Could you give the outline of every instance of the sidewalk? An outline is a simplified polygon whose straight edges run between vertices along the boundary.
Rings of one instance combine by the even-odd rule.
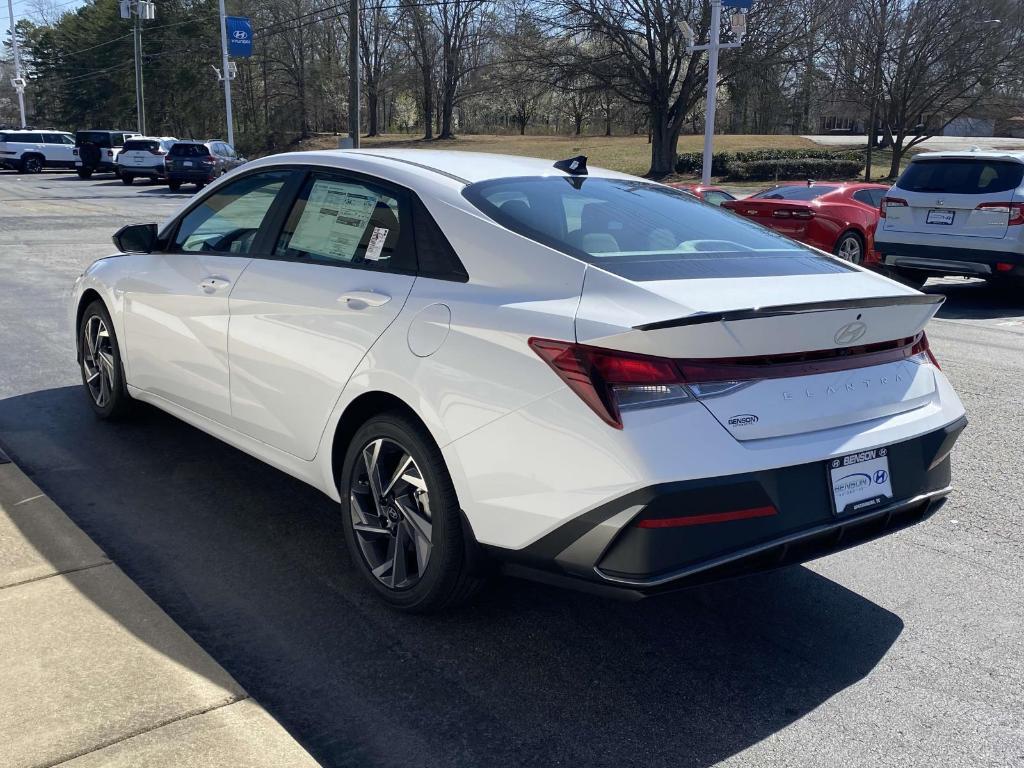
[[[318,765],[279,724],[117,567],[40,489],[0,452],[0,764],[6,768],[65,766],[69,768],[199,767],[312,768]]]

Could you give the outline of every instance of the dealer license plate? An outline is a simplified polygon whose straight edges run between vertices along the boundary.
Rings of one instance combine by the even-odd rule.
[[[952,225],[955,217],[955,211],[949,210],[930,209],[927,214],[926,221],[929,224],[933,224]]]
[[[833,459],[829,462],[829,475],[834,509],[837,515],[852,514],[883,504],[893,497],[887,448],[878,448]]]

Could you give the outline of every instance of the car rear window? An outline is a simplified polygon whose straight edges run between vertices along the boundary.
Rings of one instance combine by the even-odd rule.
[[[984,194],[1010,191],[1019,187],[1024,177],[1024,164],[1012,161],[980,158],[938,158],[912,161],[897,181],[896,187],[911,192],[957,194]]]
[[[76,133],[76,143],[79,147],[85,144],[93,144],[99,147],[108,148],[112,146],[110,133],[103,131],[81,131]]]
[[[506,178],[470,184],[462,194],[487,216],[514,232],[631,280],[645,281],[673,279],[794,275],[850,271],[843,263],[819,254],[794,241],[726,211],[702,203],[686,192],[635,179],[588,178],[551,176]]]
[[[760,192],[751,196],[754,199],[779,199],[803,201],[809,201],[838,190],[838,186],[818,185],[807,186],[808,184],[778,187]]]
[[[123,151],[154,151],[160,149],[160,142],[155,140],[127,140],[123,147]]]
[[[178,143],[172,147],[169,154],[173,156],[184,157],[203,157],[207,156],[211,153],[206,146],[202,144],[192,144]]]

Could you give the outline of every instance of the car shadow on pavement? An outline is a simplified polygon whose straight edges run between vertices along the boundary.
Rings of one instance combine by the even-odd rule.
[[[95,420],[79,387],[63,387],[0,400],[0,441],[21,467],[176,621],[326,766],[709,766],[766,738],[868,675],[903,631],[900,617],[802,566],[634,603],[612,601],[509,579],[500,580],[475,605],[430,618],[398,614],[380,605],[362,584],[347,557],[335,505],[320,493],[152,408],[140,407],[133,421],[112,425]],[[115,616],[118,606],[101,606]]]
[[[981,280],[966,280],[962,282],[946,282],[928,285],[924,291],[931,294],[944,295],[946,299],[936,316],[943,319],[970,319],[979,320],[1024,317],[1024,291],[994,287]]]

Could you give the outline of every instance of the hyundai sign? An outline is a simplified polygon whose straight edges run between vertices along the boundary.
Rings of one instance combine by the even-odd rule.
[[[248,57],[252,55],[252,29],[249,18],[226,16],[225,21],[229,55],[237,57]]]

